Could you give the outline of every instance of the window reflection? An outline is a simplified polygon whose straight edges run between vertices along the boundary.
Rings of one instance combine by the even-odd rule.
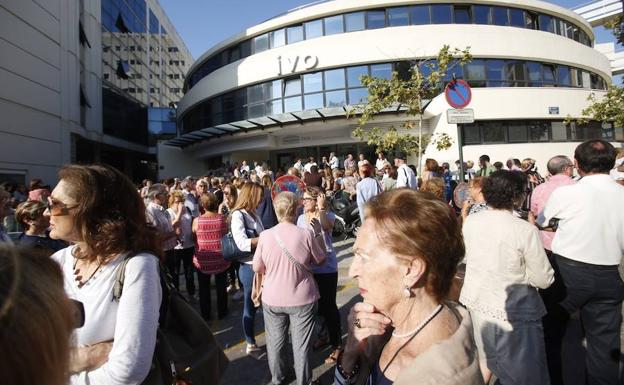
[[[305,37],[306,39],[310,39],[323,36],[323,21],[321,20],[316,20],[304,23]]]
[[[325,103],[326,107],[341,107],[347,104],[346,101],[346,95],[344,90],[339,90],[341,91],[336,91],[326,92],[325,95],[326,102]]]
[[[397,7],[388,9],[388,26],[404,26],[409,24],[409,14],[408,7]]]
[[[324,27],[325,35],[339,34],[344,32],[343,25],[343,16],[341,15],[336,16],[328,17],[324,19]]]
[[[345,88],[345,80],[344,69],[340,69],[324,71],[325,85],[325,89],[332,89]]]
[[[385,11],[368,11],[367,13],[366,11],[367,23],[367,29],[376,29],[383,28],[386,26],[385,21]]]
[[[411,7],[411,23],[414,25],[430,24],[430,11],[428,5],[420,5]]]
[[[452,12],[451,5],[443,4],[436,4],[431,6],[431,10],[432,22],[434,24],[448,24],[452,23]]]
[[[357,31],[365,29],[365,16],[364,12],[358,12],[354,13],[350,13],[345,15],[345,21],[346,31],[349,32]]]

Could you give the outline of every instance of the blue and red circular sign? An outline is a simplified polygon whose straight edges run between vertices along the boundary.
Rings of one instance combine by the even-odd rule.
[[[461,109],[465,107],[470,103],[472,94],[471,93],[471,88],[467,82],[460,79],[449,82],[445,88],[445,96],[447,101],[449,105],[456,109]]]

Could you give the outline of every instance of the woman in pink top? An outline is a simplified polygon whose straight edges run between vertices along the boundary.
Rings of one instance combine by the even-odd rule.
[[[224,260],[222,253],[220,240],[227,232],[226,218],[222,215],[217,213],[219,205],[218,198],[213,194],[208,192],[200,197],[200,205],[205,213],[193,220],[192,231],[196,238],[195,252],[193,258],[193,264],[198,271],[199,293],[200,308],[202,316],[205,320],[210,320],[211,306],[210,283],[211,275],[215,275],[215,279],[217,298],[217,317],[222,320],[227,314],[227,270],[230,266],[230,262]]]
[[[311,265],[321,265],[326,257],[320,222],[314,218],[310,223],[312,230],[299,228],[295,224],[299,202],[294,193],[282,192],[275,199],[273,203],[279,224],[272,228],[261,233],[257,248],[253,259],[253,271],[265,274],[262,297],[269,366],[274,384],[283,383],[288,372],[288,361],[285,356],[289,325],[291,335],[297,384],[310,384],[312,379],[312,371],[308,361],[308,353],[310,349],[319,294],[311,269]]]

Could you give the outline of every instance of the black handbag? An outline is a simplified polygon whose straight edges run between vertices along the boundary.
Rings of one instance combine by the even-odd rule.
[[[230,231],[225,235],[221,239],[221,249],[223,256],[226,261],[232,262],[240,260],[249,258],[253,256],[253,252],[241,251],[236,244],[231,231],[231,225],[230,227]],[[248,238],[254,238],[258,236],[255,230],[246,228],[246,222],[243,216],[243,223],[245,227],[245,231]]]
[[[206,322],[202,318],[175,288],[161,267],[160,274],[162,293],[162,299],[156,345],[149,374],[141,385],[169,385],[174,384],[217,385],[228,365],[229,361],[221,348],[216,341]],[[122,294],[126,264],[134,255],[128,255],[117,269],[113,293],[113,300],[119,300]]]

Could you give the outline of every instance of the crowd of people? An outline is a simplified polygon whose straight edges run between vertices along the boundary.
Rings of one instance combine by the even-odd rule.
[[[100,165],[67,165],[59,171],[59,181],[52,191],[37,179],[28,188],[6,184],[0,190],[0,312],[2,350],[18,348],[17,360],[5,360],[0,368],[14,384],[140,384],[149,372],[156,342],[162,293],[159,269],[165,269],[177,289],[182,275],[188,300],[197,303],[205,321],[227,317],[231,298],[242,300],[242,329],[248,355],[259,360],[267,359],[273,384],[283,384],[289,376],[287,343],[291,344],[297,384],[314,384],[309,351],[330,345],[326,363],[335,364],[335,384],[487,384],[495,379],[501,384],[563,384],[567,367],[562,357],[566,326],[571,317],[580,317],[586,342],[585,374],[587,384],[617,384],[620,377],[620,331],[624,284],[618,271],[624,248],[624,213],[619,204],[624,197],[624,151],[600,139],[579,144],[572,159],[560,154],[548,160],[546,176],[539,175],[533,158],[492,163],[487,155],[463,165],[464,172],[451,171],[449,164],[426,158],[421,176],[407,162],[407,153],[395,151],[390,162],[382,151],[374,162],[347,153],[342,163],[333,151],[320,161],[296,159],[292,167],[273,172],[267,163],[245,162],[209,172],[206,176],[143,182],[138,190],[127,177],[112,167]],[[328,198],[339,193],[357,203],[362,224],[353,247],[354,257],[348,275],[357,281],[361,298],[349,310],[345,340],[336,300],[339,269],[331,235],[337,216],[331,209]],[[305,189],[272,195],[272,186],[282,174],[302,178]],[[124,296],[111,300],[117,269],[126,260]],[[255,315],[262,305],[267,346],[256,342]],[[229,232],[241,255],[225,260],[221,241]],[[50,320],[37,332],[15,335],[15,328],[38,328],[42,319]],[[31,362],[43,362],[42,370],[16,375]],[[455,191],[464,184],[468,195],[462,199]],[[211,305],[213,275],[217,308]],[[55,337],[44,344],[45,335]]]

